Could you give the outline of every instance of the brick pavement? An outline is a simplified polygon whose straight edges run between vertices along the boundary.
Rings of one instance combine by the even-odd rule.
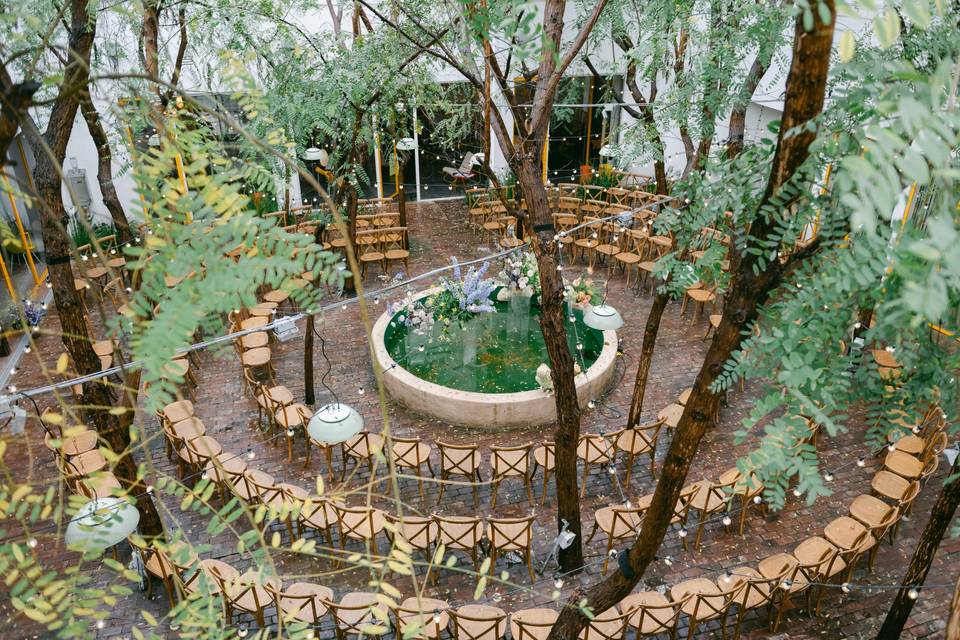
[[[866,492],[879,460],[869,459],[865,470],[851,465],[836,474],[834,495],[809,506],[792,496],[784,511],[763,516],[751,509],[743,538],[716,522],[707,525],[702,552],[683,551],[676,530],[669,533],[659,554],[673,557],[672,566],[660,561],[649,569],[643,583],[650,589],[698,576],[715,578],[726,568],[752,564],[770,554],[791,549],[845,511],[854,496]],[[310,468],[303,468],[303,441],[296,442],[293,465],[286,462],[286,446],[270,446],[255,428],[256,406],[242,389],[240,366],[231,348],[202,352],[195,411],[226,451],[242,453],[251,447],[256,456],[249,464],[310,490],[321,467],[315,455]],[[769,633],[761,616],[750,616],[744,626],[744,638],[872,638],[892,598],[893,591],[859,588],[846,595],[833,588],[825,596],[821,618],[810,618],[796,607],[786,615],[778,634]],[[341,399],[361,412],[369,430],[376,430],[382,416],[358,307],[330,311],[318,326],[332,368],[325,380]],[[678,317],[679,305],[671,305],[664,315],[645,403],[645,416],[651,417],[692,382],[707,345],[701,340],[706,322]],[[462,203],[421,204],[410,214],[413,274],[447,263],[452,253],[463,261],[489,252],[465,224]],[[649,297],[637,297],[624,287],[623,275],[615,274],[609,282],[609,301],[623,312],[626,323],[620,334],[624,349],[616,385],[595,410],[583,413],[582,432],[612,431],[624,425]],[[393,434],[481,445],[538,442],[550,438],[550,426],[492,431],[451,426],[406,410],[390,401],[386,409]],[[749,384],[745,392],[733,392],[721,415],[721,425],[706,435],[689,479],[715,478],[748,449],[749,443],[734,445],[732,433],[749,408],[755,388]],[[856,580],[869,584],[897,583],[908,560],[944,475],[942,471],[933,477],[918,499],[913,518],[903,524],[895,545],[885,544],[871,576],[859,569]],[[192,543],[211,545],[204,557],[217,557],[244,571],[251,559],[236,550],[236,539],[227,533],[211,538],[205,534],[206,515],[179,510],[179,499],[164,497],[163,504],[167,522],[180,526]],[[548,554],[556,515],[551,486],[544,506],[529,506],[521,482],[506,480],[501,487],[495,516],[516,516],[536,512],[535,549],[539,564]],[[420,500],[415,481],[399,481],[406,513],[490,514],[490,488],[482,486],[480,509],[474,510],[469,487],[450,486],[439,508],[429,482],[427,500]],[[130,626],[142,622],[140,609],[162,617],[168,607],[159,584],[152,602],[142,593],[117,602],[98,638],[130,638]],[[942,637],[950,589],[923,591],[904,637]],[[53,477],[55,471],[35,423],[28,427],[30,447],[9,447],[6,459],[34,479]],[[51,365],[60,351],[56,314],[52,312],[34,356],[22,365],[15,384],[25,389],[42,381],[38,358]],[[299,339],[273,347],[277,377],[299,400],[303,398],[302,343]],[[534,585],[536,593],[491,586],[486,593],[507,611],[549,602],[554,587],[551,569]],[[862,449],[863,430],[853,420],[849,432],[820,440],[825,469],[838,466]],[[619,502],[607,473],[598,467],[591,473],[582,507],[585,536],[590,531],[595,508]],[[282,552],[271,554],[287,582],[331,569],[327,563]],[[444,571],[429,595],[457,602],[470,601],[475,583],[466,575]],[[931,584],[951,583],[955,578],[960,542],[952,540],[943,543],[927,582]],[[606,544],[601,533],[585,550],[589,566],[583,575],[567,579],[562,592],[596,581]],[[331,587],[338,596],[350,590],[366,590],[369,574],[356,570],[317,580]],[[652,491],[655,484],[645,460],[637,462],[626,495],[633,499]],[[4,638],[44,637],[33,625],[12,616],[6,598],[0,598],[0,609],[11,624]],[[65,566],[77,561],[52,539],[42,536],[36,552]],[[176,475],[176,468],[164,457],[162,444],[156,438],[147,458],[157,473]],[[530,581],[522,564],[510,567],[510,580],[524,586]],[[701,626],[696,638],[719,636],[717,623]],[[348,483],[356,488],[370,479],[364,467]],[[371,323],[385,308],[386,298],[369,307]],[[107,585],[111,574],[104,569],[93,573],[94,580]],[[318,376],[327,368],[317,347],[314,358]],[[374,269],[364,284],[367,289],[382,284]],[[140,421],[149,435],[158,431],[152,418]],[[318,382],[318,406],[331,398]],[[391,508],[387,496],[374,496],[375,505]],[[657,452],[662,458],[670,438],[666,431]],[[411,587],[398,577],[392,581],[407,595]],[[540,498],[540,474],[534,479],[535,497]],[[333,637],[329,622],[323,626],[322,637]],[[484,454],[484,477],[489,477],[489,461]],[[347,499],[352,505],[362,503],[362,495]],[[567,271],[569,278],[583,268],[574,266]],[[497,562],[497,572],[508,568],[505,562]],[[236,617],[237,624],[252,620]]]

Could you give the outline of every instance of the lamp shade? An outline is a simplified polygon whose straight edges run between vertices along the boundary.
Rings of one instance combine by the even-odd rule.
[[[396,143],[396,149],[403,151],[411,151],[416,149],[417,145],[416,141],[412,138],[407,137],[399,139]]]
[[[612,145],[607,144],[602,146],[599,151],[599,155],[602,157],[611,157],[615,155]]]
[[[68,524],[65,536],[68,545],[78,545],[91,549],[105,549],[118,543],[134,532],[141,516],[135,506],[128,501],[117,497],[106,497],[92,500],[84,505]]]
[[[302,159],[309,161],[317,161],[325,167],[329,159],[328,153],[324,149],[320,149],[315,147],[311,147],[306,149],[302,155]]]
[[[149,136],[148,141],[148,145],[152,147],[160,147],[160,138],[156,133]]]
[[[353,408],[344,404],[334,403],[323,406],[313,415],[308,424],[307,430],[310,437],[317,441],[334,444],[343,442],[358,434],[363,428],[363,419]]]
[[[584,313],[583,321],[586,325],[591,328],[603,331],[619,329],[623,324],[623,320],[620,314],[614,307],[603,304],[604,305],[592,306]]]

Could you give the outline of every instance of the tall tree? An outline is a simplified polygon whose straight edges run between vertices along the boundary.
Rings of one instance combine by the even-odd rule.
[[[108,211],[115,226],[120,244],[125,244],[133,240],[133,235],[126,215],[117,193],[112,174],[112,154],[109,139],[104,129],[98,112],[89,94],[84,94],[81,99],[80,108],[90,134],[97,149],[98,157],[98,168],[97,177],[104,204]]]
[[[589,621],[580,604],[585,597],[585,605],[597,615],[608,609],[630,593],[656,555],[673,516],[675,506],[700,442],[716,413],[720,397],[713,384],[723,370],[723,365],[742,341],[745,328],[758,316],[758,310],[792,262],[801,260],[815,249],[815,245],[793,254],[787,262],[764,262],[760,251],[754,252],[748,248],[780,243],[776,225],[765,211],[767,207],[785,208],[788,203],[780,200],[780,191],[807,159],[810,145],[816,136],[815,122],[823,107],[835,20],[834,3],[826,2],[829,15],[816,11],[811,31],[804,28],[802,16],[796,19],[792,60],[787,82],[783,117],[767,186],[747,235],[748,249],[734,255],[732,261],[733,281],[724,303],[725,313],[709,348],[664,461],[662,473],[639,535],[620,562],[620,570],[587,590],[585,594],[576,593],[564,608],[548,639],[572,638]]]
[[[902,587],[898,591],[878,633],[877,640],[896,640],[902,636],[903,629],[931,567],[938,547],[952,520],[960,503],[960,455],[954,463],[931,511],[930,516],[918,541],[917,546],[901,582]]]
[[[30,121],[25,128],[35,148],[34,181],[40,201],[40,221],[53,295],[61,326],[62,339],[77,372],[82,375],[98,372],[101,367],[99,358],[93,350],[82,304],[76,291],[71,263],[71,243],[67,233],[68,217],[62,200],[61,174],[67,146],[82,94],[89,83],[89,63],[96,25],[88,10],[88,0],[71,0],[67,61],[45,132],[41,136]],[[101,379],[84,383],[81,402],[100,437],[120,458],[114,467],[116,476],[132,495],[138,495],[137,505],[141,515],[140,530],[148,537],[162,535],[163,527],[151,496],[147,493],[135,463],[128,451],[131,442],[129,430],[124,428],[117,416],[108,411],[114,402],[109,389]]]

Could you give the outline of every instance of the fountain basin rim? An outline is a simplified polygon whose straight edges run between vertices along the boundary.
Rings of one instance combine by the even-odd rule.
[[[449,423],[469,426],[508,427],[548,424],[556,421],[556,406],[554,397],[538,389],[505,393],[483,393],[456,389],[425,380],[415,375],[394,360],[386,348],[385,335],[393,315],[388,310],[378,318],[371,332],[374,356],[383,373],[383,383],[391,397],[412,410],[438,418]],[[599,398],[606,389],[614,373],[618,342],[616,331],[603,331],[603,346],[599,355],[592,365],[575,377],[578,399],[583,408],[590,399]],[[412,295],[414,300],[436,293],[440,289],[436,287]]]

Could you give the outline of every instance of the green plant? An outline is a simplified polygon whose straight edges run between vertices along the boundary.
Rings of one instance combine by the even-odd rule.
[[[71,221],[70,228],[70,233],[75,247],[79,247],[89,245],[92,239],[90,233],[90,229],[76,218]],[[116,234],[116,229],[112,223],[102,222],[98,222],[91,225],[93,231],[96,238],[102,238]]]

